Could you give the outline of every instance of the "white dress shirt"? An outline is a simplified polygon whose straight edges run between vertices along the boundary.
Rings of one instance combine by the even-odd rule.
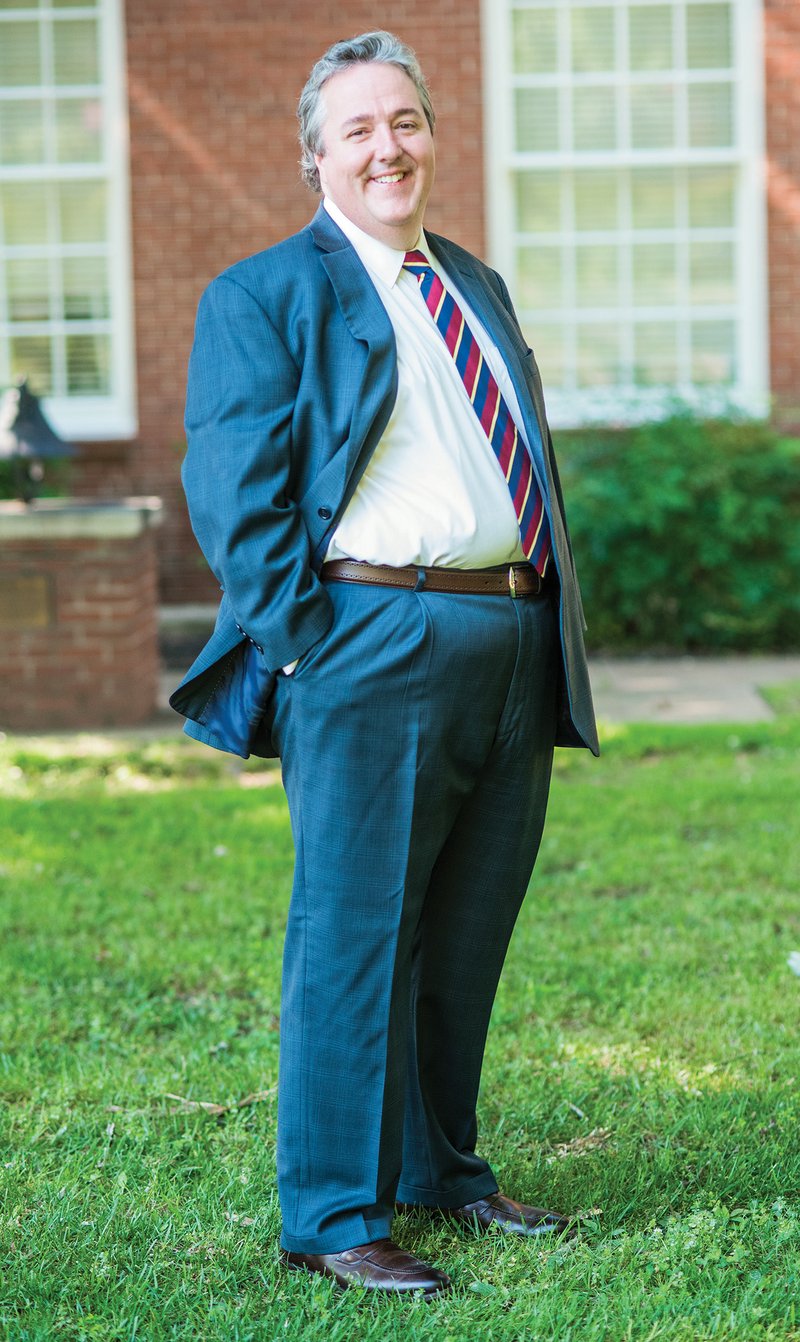
[[[414,275],[402,269],[405,254],[359,230],[327,197],[323,205],[348,238],[365,267],[390,318],[396,338],[398,369],[398,395],[388,424],[331,539],[326,559],[351,558],[375,564],[478,568],[524,559],[515,512],[499,462],[471,405],[457,367],[431,317]],[[521,425],[519,405],[502,357],[487,331],[430,250],[423,231],[417,245],[460,306],[517,425]]]

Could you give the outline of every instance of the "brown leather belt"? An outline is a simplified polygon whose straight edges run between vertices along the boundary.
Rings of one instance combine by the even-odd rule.
[[[321,574],[322,580],[362,583],[371,585],[404,588],[439,593],[509,596],[513,598],[543,596],[549,586],[532,565],[526,562],[512,564],[502,568],[462,570],[455,568],[375,565],[353,560],[334,560],[323,564]]]

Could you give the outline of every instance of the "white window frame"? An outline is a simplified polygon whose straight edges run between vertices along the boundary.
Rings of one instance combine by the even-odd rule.
[[[507,277],[513,294],[516,266],[513,222],[515,217],[514,174],[520,170],[677,166],[686,167],[724,163],[739,167],[737,248],[736,363],[739,375],[735,386],[685,385],[665,393],[663,389],[639,387],[596,387],[571,390],[545,387],[549,418],[554,427],[576,427],[592,423],[632,423],[668,414],[678,400],[703,414],[735,413],[761,418],[769,413],[769,345],[766,222],[765,99],[763,51],[763,0],[733,0],[733,67],[735,147],[722,150],[689,149],[637,150],[620,147],[606,151],[515,152],[511,8],[553,8],[554,0],[481,0],[484,97],[484,166],[486,186],[486,217],[490,263]],[[629,0],[579,0],[580,6],[621,9]],[[635,0],[636,5],[661,4],[665,0]],[[539,344],[546,339],[546,325],[542,325]],[[685,13],[685,0],[678,0],[679,11]]]
[[[110,311],[107,325],[111,336],[110,395],[47,395],[43,400],[43,409],[57,431],[68,440],[98,441],[134,438],[138,430],[136,392],[129,183],[130,179],[124,24],[124,0],[99,0],[94,8],[79,5],[53,7],[45,2],[36,8],[3,9],[4,19],[29,20],[34,16],[55,15],[62,19],[98,18],[100,34],[101,88],[99,96],[95,87],[86,90],[99,97],[103,107],[103,153],[99,163],[65,164],[0,165],[0,183],[98,179],[106,183],[108,195],[108,229],[104,246],[109,256]],[[12,332],[36,335],[52,334],[54,329],[74,334],[76,324],[61,320],[10,324],[3,297],[0,293],[0,327],[7,341]],[[62,86],[42,85],[41,89],[18,85],[0,91],[0,96],[15,98],[40,92],[53,96],[64,91]],[[62,252],[59,245],[36,249],[44,264]],[[0,368],[0,382],[8,382],[9,368]],[[25,255],[24,248],[15,248],[13,255]]]

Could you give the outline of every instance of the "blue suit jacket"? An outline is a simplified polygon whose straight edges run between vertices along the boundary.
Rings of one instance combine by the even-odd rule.
[[[322,206],[311,223],[298,234],[229,268],[212,282],[201,299],[189,371],[186,419],[188,445],[182,476],[194,532],[224,594],[213,635],[169,701],[188,718],[185,731],[205,743],[241,755],[274,755],[269,731],[275,670],[298,658],[325,634],[333,618],[329,597],[317,574],[331,536],[389,419],[397,393],[397,362],[392,324],[356,251]],[[428,234],[432,247],[502,351],[517,394],[549,516],[560,587],[561,676],[557,744],[587,746],[597,754],[597,741],[583,641],[584,623],[538,371],[517,322],[504,280],[470,254],[443,238]]]

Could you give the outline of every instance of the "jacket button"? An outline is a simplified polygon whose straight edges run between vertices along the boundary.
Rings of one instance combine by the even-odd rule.
[[[330,508],[322,506],[318,510],[318,514],[320,518],[324,520],[328,520],[332,517],[332,513]]]

